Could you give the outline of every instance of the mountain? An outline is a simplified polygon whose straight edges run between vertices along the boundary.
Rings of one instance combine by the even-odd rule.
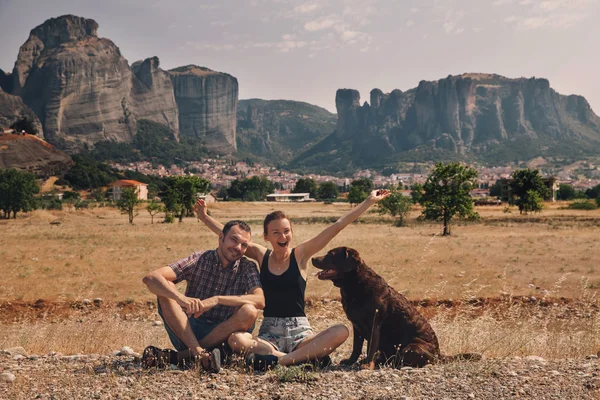
[[[53,175],[64,175],[67,171],[74,163],[70,156],[63,152],[55,148],[50,144],[36,136],[32,135],[0,134],[0,168],[14,168],[21,171],[26,171],[34,173],[39,178],[46,178]]]
[[[221,154],[229,154],[236,150],[235,134],[238,85],[234,77],[201,67],[187,66],[165,71],[159,67],[159,59],[155,56],[133,63],[131,67],[118,48],[110,39],[97,37],[98,24],[93,20],[71,15],[65,15],[46,21],[32,30],[28,39],[21,47],[11,75],[0,71],[0,87],[8,93],[19,97],[37,116],[43,127],[44,137],[47,141],[71,153],[94,147],[95,143],[102,141],[131,142],[137,131],[137,121],[146,120],[162,124],[170,129],[178,141],[180,134],[198,139],[196,145]]]
[[[360,104],[360,94],[354,89],[339,89],[336,94],[336,105],[338,116],[336,131],[293,160],[290,165],[297,168],[309,168],[317,164],[324,169],[334,171],[363,167],[381,167],[402,161],[477,160],[494,163],[530,159],[540,155],[553,156],[582,156],[600,150],[600,118],[594,114],[585,98],[576,95],[564,96],[553,90],[547,79],[531,78],[511,79],[493,74],[464,74],[433,81],[421,81],[417,87],[404,92],[397,90],[384,94],[380,89],[372,89],[369,103]]]
[[[238,156],[243,157],[244,155],[267,161],[274,164],[287,162],[301,152],[306,150],[335,130],[337,116],[320,107],[298,101],[249,99],[239,101],[237,113],[237,140]]]
[[[169,71],[179,112],[179,125],[182,136],[194,138],[213,151],[220,154],[230,154],[236,150],[236,112],[238,105],[238,82],[236,78],[228,74],[214,71],[207,68],[194,65],[188,65],[170,70]]]

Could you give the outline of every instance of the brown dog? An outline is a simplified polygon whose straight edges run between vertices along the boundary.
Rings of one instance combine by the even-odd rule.
[[[405,366],[420,367],[437,360],[449,358],[441,356],[437,337],[429,323],[404,296],[388,285],[385,280],[365,264],[356,250],[345,247],[331,249],[325,256],[312,258],[312,265],[322,270],[317,275],[320,280],[331,280],[341,291],[342,304],[348,319],[352,322],[354,334],[353,350],[349,359],[343,360],[342,364],[350,365],[356,362],[362,352],[363,341],[367,339],[367,349],[366,368],[372,369],[376,366],[384,363],[398,367]],[[477,358],[470,355],[466,358]]]

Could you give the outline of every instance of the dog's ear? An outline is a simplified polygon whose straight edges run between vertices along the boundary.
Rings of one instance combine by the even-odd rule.
[[[344,269],[343,267],[344,272],[348,272],[354,270],[356,270],[361,263],[362,265],[362,260],[357,250],[350,248],[346,247],[345,250],[345,258],[346,260],[344,264]]]

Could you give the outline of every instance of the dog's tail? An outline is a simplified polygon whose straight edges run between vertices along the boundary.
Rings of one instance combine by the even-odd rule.
[[[479,361],[483,359],[483,355],[480,353],[462,353],[454,355],[439,355],[439,362],[443,363],[447,363],[465,361]]]

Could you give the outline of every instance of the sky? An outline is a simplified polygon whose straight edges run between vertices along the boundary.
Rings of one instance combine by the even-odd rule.
[[[129,63],[157,55],[164,70],[192,63],[234,75],[239,81],[239,98],[285,99],[309,102],[335,112],[335,93],[338,88],[351,88],[359,90],[362,102],[369,100],[369,93],[374,87],[388,93],[395,89],[406,90],[416,87],[421,80],[434,80],[467,72],[495,73],[512,78],[536,76],[549,79],[551,86],[561,94],[577,94],[586,97],[596,113],[600,115],[600,53],[597,40],[600,36],[600,0],[212,0],[0,0],[0,68],[8,72],[12,70],[20,47],[28,38],[30,30],[52,17],[68,14],[94,19],[99,24],[98,35],[113,40]]]

